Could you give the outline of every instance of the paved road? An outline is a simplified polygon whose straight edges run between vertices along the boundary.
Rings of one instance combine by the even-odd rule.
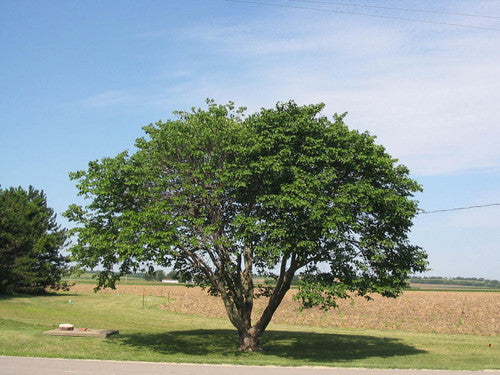
[[[130,375],[134,374],[161,375],[171,374],[178,375],[298,375],[392,375],[481,375],[500,374],[500,371],[451,371],[429,370],[381,370],[363,369],[311,368],[254,367],[248,366],[211,365],[178,364],[162,363],[83,360],[55,359],[33,358],[0,356],[0,375],[65,375],[69,374],[88,375]]]

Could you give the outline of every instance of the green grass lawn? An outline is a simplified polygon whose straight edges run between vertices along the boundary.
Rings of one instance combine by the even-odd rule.
[[[448,369],[500,369],[500,339],[496,336],[446,335],[386,331],[315,328],[281,325],[271,325],[262,340],[265,351],[261,353],[243,353],[237,350],[237,334],[226,319],[213,319],[195,315],[182,315],[159,309],[159,304],[168,303],[167,298],[147,297],[143,308],[143,296],[107,294],[82,294],[60,293],[56,295],[37,297],[0,297],[0,351],[2,355],[173,362],[242,364],[249,365],[364,367],[383,368]],[[44,336],[42,332],[56,327],[61,323],[71,323],[78,327],[121,330],[119,334],[108,338],[79,338]]]

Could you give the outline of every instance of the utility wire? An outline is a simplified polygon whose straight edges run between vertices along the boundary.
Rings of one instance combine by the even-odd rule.
[[[479,26],[459,24],[444,22],[431,21],[427,20],[398,17],[391,16],[385,15],[378,15],[366,13],[346,11],[326,9],[292,5],[274,3],[270,3],[258,1],[242,0],[223,0],[228,2],[241,3],[268,6],[289,8],[296,9],[308,10],[326,12],[331,13],[356,15],[377,18],[381,18],[402,21],[416,22],[449,26],[465,28],[469,28],[476,29],[500,32],[500,29]]]
[[[479,205],[471,206],[461,207],[446,209],[435,210],[431,211],[427,211],[423,210],[424,211],[419,212],[419,214],[430,214],[437,213],[454,211],[481,208],[495,206],[500,206],[500,203],[490,203],[492,204]]]
[[[436,14],[451,15],[455,15],[467,17],[473,17],[493,19],[500,19],[500,16],[499,16],[472,14],[454,12],[450,12],[431,10],[408,8],[389,7],[373,5],[363,4],[341,3],[331,1],[309,0],[286,0],[292,2],[307,3],[311,3],[342,6],[359,7],[380,9],[391,10],[397,10],[413,12],[427,13]]]

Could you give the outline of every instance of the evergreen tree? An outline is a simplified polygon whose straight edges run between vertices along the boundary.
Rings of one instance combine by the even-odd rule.
[[[28,191],[21,188],[0,189],[0,293],[11,293],[15,292],[28,293],[40,293],[45,291],[47,287],[58,288],[63,273],[69,260],[58,252],[64,244],[67,238],[66,231],[57,224],[53,209],[47,206],[46,196],[43,191],[39,191],[30,186]]]

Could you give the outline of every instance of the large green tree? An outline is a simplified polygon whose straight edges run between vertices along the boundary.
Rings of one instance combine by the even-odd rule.
[[[47,206],[46,196],[43,191],[39,191],[30,186],[27,191],[21,188],[0,189],[0,293],[11,293],[15,292],[32,293],[44,292],[47,287],[58,288],[68,261],[60,252],[66,240],[66,231],[60,228],[56,221],[56,216],[51,208]]]
[[[408,274],[426,269],[426,255],[420,248],[409,243],[408,234],[418,208],[412,196],[422,188],[409,177],[407,168],[400,165],[368,134],[347,129],[342,116],[335,115],[332,121],[321,115],[322,105],[299,106],[293,102],[281,103],[247,117],[232,105],[222,106],[209,102],[208,108],[176,113],[177,119],[144,126],[146,136],[137,140],[135,153],[122,152],[115,157],[90,162],[88,169],[71,174],[80,192],[87,200],[87,206],[72,205],[65,215],[79,225],[74,229],[79,237],[72,250],[80,264],[90,267],[101,267],[98,286],[113,286],[119,275],[145,266],[157,265],[174,268],[180,274],[221,297],[230,320],[239,332],[241,350],[260,350],[259,339],[288,290],[295,274],[301,274],[300,288],[296,296],[307,307],[318,305],[325,308],[335,306],[335,298],[345,298],[351,293],[367,296],[372,292],[395,298],[407,285]],[[252,317],[254,298],[268,296],[267,306],[260,316]],[[253,273],[264,273],[276,280],[271,286],[254,285]]]

